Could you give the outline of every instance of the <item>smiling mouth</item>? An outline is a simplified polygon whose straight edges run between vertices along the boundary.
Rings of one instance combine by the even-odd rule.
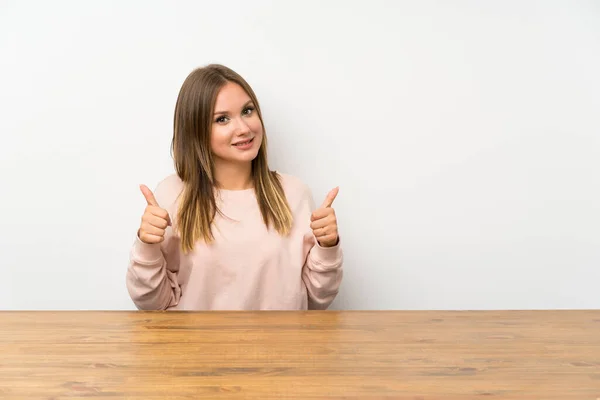
[[[243,142],[239,142],[232,145],[235,146],[242,147],[249,144],[253,142],[254,138],[248,140]]]

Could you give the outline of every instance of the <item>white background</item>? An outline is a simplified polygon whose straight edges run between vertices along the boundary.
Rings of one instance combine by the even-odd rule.
[[[145,203],[137,185],[153,186],[173,170],[169,149],[174,105],[180,86],[190,70],[210,62],[224,63],[242,74],[254,88],[264,109],[272,168],[299,176],[311,186],[318,204],[330,188],[340,185],[336,206],[346,257],[344,284],[333,309],[466,309],[599,308],[600,300],[600,4],[594,1],[198,1],[15,1],[0,1],[0,309],[134,309],[124,286],[128,255]]]

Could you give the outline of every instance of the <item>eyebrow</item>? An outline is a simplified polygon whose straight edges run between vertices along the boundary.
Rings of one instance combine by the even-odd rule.
[[[246,102],[242,108],[245,108],[249,106],[249,105],[253,105],[253,101],[252,100],[248,100],[250,101]],[[216,113],[215,111],[213,115],[226,114],[228,114],[228,111],[217,111]]]

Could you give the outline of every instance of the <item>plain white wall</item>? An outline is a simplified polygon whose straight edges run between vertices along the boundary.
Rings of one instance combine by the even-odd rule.
[[[318,202],[336,184],[342,188],[335,204],[346,254],[344,287],[333,308],[375,309],[599,308],[600,300],[600,6],[594,1],[278,1],[15,1],[0,2],[0,269],[0,309],[134,309],[124,283],[129,250],[145,204],[137,184],[154,185],[173,170],[169,151],[174,103],[181,83],[194,67],[220,61],[241,73],[255,89],[264,109],[273,168],[300,176],[310,185]]]

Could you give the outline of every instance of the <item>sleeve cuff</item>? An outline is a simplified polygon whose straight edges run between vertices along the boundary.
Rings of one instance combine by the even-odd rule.
[[[141,264],[154,264],[158,261],[163,257],[160,243],[153,244],[149,244],[142,241],[136,233],[134,245],[132,251],[132,258],[137,262]]]
[[[326,269],[335,269],[342,265],[343,254],[341,244],[341,239],[338,239],[338,243],[334,246],[330,247],[324,247],[319,244],[315,237],[315,244],[311,251],[312,259]]]

